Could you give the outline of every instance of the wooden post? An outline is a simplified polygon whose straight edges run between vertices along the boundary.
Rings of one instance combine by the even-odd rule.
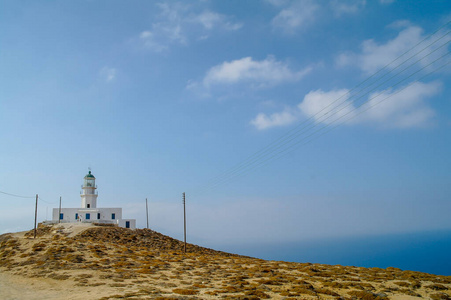
[[[183,199],[184,215],[184,251],[186,254],[186,210],[185,205],[186,207],[185,202],[185,192],[183,192]]]
[[[60,223],[61,217],[61,197],[60,195],[59,209],[58,219],[58,223]]]
[[[36,238],[37,232],[37,215],[38,199],[38,194],[36,194],[36,199],[35,212],[35,216],[34,231],[34,238]]]
[[[146,197],[146,215],[147,225],[147,229],[149,229],[148,214],[148,202]]]

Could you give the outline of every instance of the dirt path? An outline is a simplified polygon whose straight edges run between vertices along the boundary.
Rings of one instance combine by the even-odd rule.
[[[57,289],[54,284],[51,285],[41,280],[37,281],[30,278],[8,274],[6,273],[0,273],[0,299],[7,299],[11,300],[30,299],[35,300],[42,299],[61,299],[61,290]]]
[[[112,294],[113,290],[100,287],[78,287],[69,282],[43,278],[31,278],[0,272],[0,299],[11,300],[21,300],[25,299],[30,300],[40,300],[44,299],[49,300],[71,299],[75,300],[98,299]]]

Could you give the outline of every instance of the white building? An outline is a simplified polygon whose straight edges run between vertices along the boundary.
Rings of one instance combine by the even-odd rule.
[[[95,223],[116,224],[121,227],[135,229],[136,227],[136,219],[122,219],[122,208],[97,208],[97,199],[98,195],[96,189],[95,178],[90,171],[84,178],[84,182],[82,186],[81,201],[81,208],[61,208],[61,212],[58,207],[53,209],[52,223],[63,222],[63,223],[74,222]]]

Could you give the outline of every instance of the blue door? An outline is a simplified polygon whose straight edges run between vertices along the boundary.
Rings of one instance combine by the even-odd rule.
[[[86,220],[90,220],[90,213],[86,213]]]
[[[130,228],[130,221],[126,221],[126,225],[125,223],[126,227],[126,228]]]
[[[60,213],[60,220],[62,220],[64,216],[64,214],[62,213]]]
[[[112,213],[112,218],[114,221],[115,217],[115,213]]]

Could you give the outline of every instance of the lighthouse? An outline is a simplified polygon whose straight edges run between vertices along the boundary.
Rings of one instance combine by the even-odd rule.
[[[96,178],[92,174],[90,170],[89,172],[84,178],[84,182],[82,186],[81,201],[81,207],[84,208],[97,208],[97,199],[98,195],[96,190],[97,188],[95,181]]]
[[[136,229],[136,219],[122,219],[122,208],[97,207],[97,200],[98,196],[95,176],[89,170],[88,174],[84,177],[81,194],[81,208],[54,208],[52,219],[51,221],[44,221],[50,224],[53,223],[72,223],[79,222],[83,223],[106,224],[110,224],[125,228]]]

